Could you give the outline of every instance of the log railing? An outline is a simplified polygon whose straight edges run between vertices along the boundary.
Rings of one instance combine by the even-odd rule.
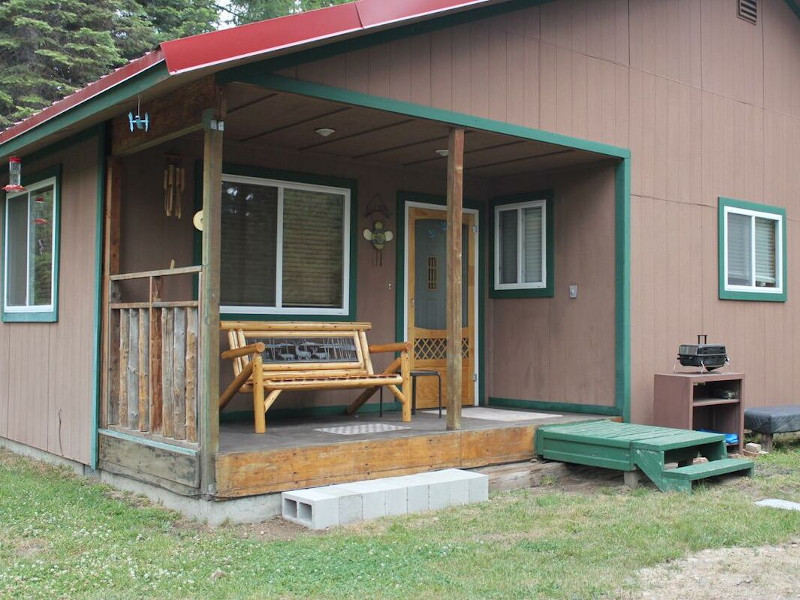
[[[198,320],[200,300],[166,301],[161,299],[162,281],[168,277],[200,277],[201,266],[116,275],[109,276],[107,328],[105,395],[105,424],[130,433],[145,433],[171,439],[197,443],[198,360],[199,338]],[[136,285],[135,280],[147,283],[146,301],[121,302],[124,285]]]

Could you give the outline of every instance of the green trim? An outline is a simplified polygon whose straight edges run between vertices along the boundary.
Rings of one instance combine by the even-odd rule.
[[[44,139],[97,114],[102,111],[112,108],[125,101],[133,98],[170,77],[165,62],[161,61],[124,82],[117,85],[82,103],[77,105],[24,133],[0,145],[0,157],[18,153],[26,147]]]
[[[615,389],[616,409],[626,423],[631,421],[631,275],[631,158],[626,158],[616,164],[615,169],[615,339]]]
[[[303,81],[261,72],[256,63],[255,67],[247,66],[233,70],[227,81],[234,81],[256,85],[270,89],[292,93],[389,112],[446,123],[461,127],[479,129],[574,149],[597,153],[618,158],[630,158],[630,150],[624,148],[583,139],[479,117],[362,93],[335,87]]]
[[[787,246],[787,220],[785,208],[755,203],[731,198],[718,197],[718,263],[719,299],[724,300],[756,301],[763,302],[787,302],[787,265],[788,261]],[[778,293],[751,291],[736,291],[726,290],[725,263],[725,224],[724,211],[726,207],[738,208],[758,212],[777,215],[781,217],[782,257],[782,292]]]
[[[798,18],[800,18],[800,5],[794,0],[785,0],[786,3]]]
[[[515,408],[551,412],[562,412],[584,414],[593,414],[607,416],[621,416],[620,412],[618,407],[594,405],[573,404],[567,403],[518,399],[500,398],[490,397],[488,404],[491,407]]]
[[[0,321],[10,323],[53,323],[58,322],[60,245],[60,236],[62,193],[62,170],[60,164],[43,169],[28,176],[24,176],[23,184],[27,183],[27,187],[32,187],[37,183],[50,178],[55,178],[54,190],[55,194],[54,213],[53,270],[52,310],[44,312],[7,312],[2,284],[5,279],[5,258],[4,254],[5,244],[5,234],[6,194],[3,195],[2,211],[3,217],[3,234],[0,245]]]
[[[493,198],[490,202],[489,215],[489,278],[492,283],[489,289],[489,297],[498,299],[521,298],[554,297],[555,285],[554,207],[554,194],[552,190],[545,190],[529,193],[523,193]],[[545,200],[546,221],[545,225],[546,247],[546,279],[544,288],[520,289],[494,289],[497,284],[495,280],[495,209],[499,206],[538,200]]]
[[[343,315],[283,314],[255,314],[221,313],[220,320],[279,321],[321,321],[346,322],[355,320],[357,313],[357,268],[358,258],[357,253],[358,229],[358,181],[351,179],[298,172],[223,163],[223,175],[233,175],[281,180],[291,182],[345,188],[350,190],[350,251],[349,300],[348,313]],[[202,169],[200,169],[199,177],[202,178]]]
[[[297,418],[316,418],[346,415],[348,405],[332,405],[330,406],[319,406],[277,409],[271,409],[268,413],[268,420],[283,420]],[[220,423],[246,422],[253,420],[253,412],[249,410],[240,410],[220,413]],[[380,405],[376,402],[370,402],[361,406],[357,411],[358,415],[379,413]],[[400,403],[394,400],[392,395],[392,399],[383,403],[383,412],[400,412],[402,408]]]
[[[99,458],[98,439],[102,398],[101,371],[103,362],[101,354],[102,344],[102,331],[104,315],[102,313],[103,281],[104,229],[104,210],[106,190],[106,160],[107,138],[108,133],[105,123],[94,129],[97,136],[97,176],[95,234],[95,282],[94,321],[95,333],[93,341],[92,366],[92,407],[90,441],[90,467],[96,470]]]
[[[107,429],[100,429],[97,433],[110,437],[146,446],[192,457],[197,457],[200,451],[181,446],[173,445],[139,436],[129,434]]]
[[[395,340],[400,341],[407,339],[403,326],[406,318],[405,309],[405,279],[404,262],[406,250],[405,211],[406,203],[413,201],[446,207],[446,197],[432,194],[398,191],[396,210],[397,219],[396,228],[397,232],[395,302]],[[485,273],[486,237],[482,232],[486,222],[486,209],[483,203],[464,199],[464,207],[478,211],[478,324],[478,401],[481,406],[485,405],[486,392],[485,361],[486,336],[485,317],[485,301],[486,277]]]

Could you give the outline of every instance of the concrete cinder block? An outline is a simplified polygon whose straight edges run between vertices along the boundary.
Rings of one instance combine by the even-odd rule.
[[[392,479],[386,480],[386,516],[392,516],[399,515],[408,513],[408,491],[407,486]]]
[[[335,487],[350,491],[361,496],[362,500],[362,518],[365,520],[375,519],[386,515],[386,493],[387,485],[379,480],[372,480],[339,485]]]
[[[405,486],[407,491],[407,513],[421,512],[429,510],[429,485],[426,479],[416,475],[402,477],[402,482]]]
[[[341,484],[319,488],[282,493],[283,516],[289,520],[317,529],[390,515],[394,515],[440,509],[450,506],[484,501],[488,499],[488,475],[455,469],[446,470],[396,477]]]
[[[468,487],[468,495],[466,503],[474,503],[488,500],[489,477],[484,474],[456,469],[449,469],[444,472],[451,482],[451,486],[455,486],[459,489],[463,489],[465,482]],[[453,499],[453,487],[451,487],[451,499],[453,504],[459,503]]]
[[[465,505],[469,503],[469,481],[464,479],[454,479],[449,482],[449,497],[451,506]]]
[[[345,524],[363,520],[363,496],[359,493],[351,490],[343,489],[340,486],[336,485],[323,488],[324,492],[338,499],[338,518],[339,524]]]
[[[291,521],[313,529],[321,529],[339,525],[339,498],[325,492],[323,487],[282,493],[282,513],[284,518]]]

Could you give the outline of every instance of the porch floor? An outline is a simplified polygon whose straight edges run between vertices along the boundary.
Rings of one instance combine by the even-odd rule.
[[[446,430],[446,412],[443,408],[441,419],[436,409],[422,409],[417,411],[410,423],[403,423],[401,411],[385,411],[382,417],[377,413],[320,417],[278,418],[270,420],[268,415],[267,434],[255,434],[252,421],[220,422],[219,454],[316,446],[371,440],[377,441],[442,433],[453,433]],[[478,431],[562,423],[608,418],[603,416],[583,413],[549,413],[510,409],[475,407],[462,407],[462,431]],[[320,431],[318,429],[368,424],[382,424],[405,427],[397,430],[345,435]],[[478,409],[484,414],[497,413],[498,419],[472,418],[470,414]],[[508,415],[517,416],[525,413],[531,415],[506,421]]]
[[[534,456],[534,433],[539,426],[609,418],[591,414],[551,414],[514,409],[510,411],[498,408],[464,407],[462,413],[462,430],[447,432],[445,413],[439,419],[435,411],[418,410],[410,423],[403,423],[399,411],[353,415],[290,419],[268,419],[267,434],[255,434],[252,421],[220,423],[220,448],[217,458],[217,497],[222,499],[283,491],[300,488],[413,473],[444,468],[469,468],[529,460]],[[348,435],[317,431],[322,428],[349,426],[354,425],[395,425],[406,429]],[[471,413],[489,415],[491,419],[471,417]]]

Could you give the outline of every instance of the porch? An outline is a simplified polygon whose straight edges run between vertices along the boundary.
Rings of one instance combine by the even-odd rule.
[[[552,136],[524,138],[507,132],[458,127],[432,118],[287,91],[288,81],[275,78],[268,87],[234,82],[218,88],[210,81],[149,104],[154,123],[185,95],[188,107],[216,106],[216,118],[195,126],[188,111],[169,130],[136,139],[123,129],[114,131],[106,213],[106,309],[99,467],[191,496],[221,499],[450,467],[475,467],[531,459],[535,430],[541,424],[619,415],[615,358],[615,213],[620,163],[612,157]],[[460,398],[465,410],[460,430],[446,431],[444,419],[419,410],[406,429],[348,436],[316,431],[329,426],[399,422],[399,413],[374,414],[376,398],[356,417],[297,417],[269,420],[266,435],[255,435],[251,418],[236,424],[220,418],[216,399],[233,376],[228,363],[220,363],[219,319],[367,321],[374,324],[369,343],[411,341],[420,367],[441,372],[443,399]],[[445,312],[444,294],[420,308],[423,294],[445,288],[451,258],[431,257],[441,249],[414,243],[442,238],[451,225],[444,211],[452,165],[442,150],[457,154],[464,172],[463,262],[449,272],[462,272],[461,358],[452,381],[446,376],[459,338]],[[525,210],[539,215],[530,232],[515,224],[510,231],[536,236],[539,252],[528,255],[515,248],[509,260],[536,262],[542,284],[534,290],[493,288],[500,245],[489,244],[497,215],[520,224]],[[308,265],[309,240],[334,239],[333,268],[337,273],[320,298],[296,298],[313,284],[288,275],[287,248],[304,247],[291,265]],[[298,415],[333,414],[352,400],[345,392],[286,393],[271,410]],[[306,201],[334,207],[313,223],[281,231],[266,208],[288,221],[282,206],[298,197],[308,191]],[[556,410],[560,417],[500,421],[469,418],[467,410],[492,404]],[[391,244],[379,249],[361,235],[379,220],[396,235]],[[418,407],[434,406],[433,378],[420,379]],[[161,189],[179,167],[182,196]],[[250,398],[240,395],[225,411],[250,411]],[[580,300],[566,295],[566,281],[580,283]],[[192,228],[191,212],[202,208],[202,231]],[[258,198],[258,213],[251,217],[244,196]],[[467,149],[448,146],[457,128]],[[254,288],[243,285],[256,270],[263,275]],[[341,134],[323,139],[316,130],[327,127]],[[554,290],[554,264],[559,268],[559,293]],[[380,358],[374,368],[380,372],[392,358]],[[511,286],[522,281],[515,265]],[[462,204],[460,191],[448,204]],[[317,279],[325,264],[313,264]]]
[[[472,468],[531,460],[534,456],[535,433],[539,426],[605,418],[601,415],[544,413],[465,406],[462,415],[462,430],[445,431],[443,417],[439,418],[436,410],[419,410],[410,423],[403,423],[400,411],[388,410],[381,416],[375,411],[352,416],[338,415],[319,417],[278,418],[273,421],[266,436],[253,433],[252,421],[246,420],[223,420],[220,425],[220,449],[216,456],[217,491],[214,498],[221,500],[274,493],[294,489],[394,476],[448,468]],[[177,451],[169,451],[168,446],[175,447],[175,442],[153,434],[128,435],[123,428],[113,427],[101,433],[101,458],[104,469],[148,482],[154,482],[178,492],[186,492],[200,471],[194,445],[181,443]],[[156,456],[160,457],[162,467],[152,468]],[[364,433],[349,433],[359,428]],[[481,415],[473,419],[471,412]]]

